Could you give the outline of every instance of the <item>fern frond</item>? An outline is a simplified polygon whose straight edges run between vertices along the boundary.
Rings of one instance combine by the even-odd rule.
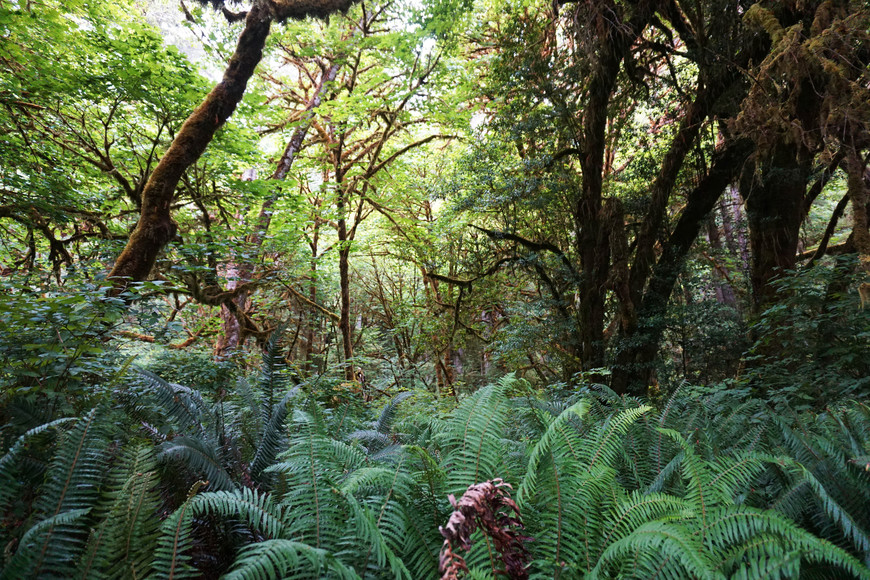
[[[188,493],[187,500],[166,519],[161,526],[161,532],[157,547],[154,553],[153,567],[156,578],[171,580],[178,580],[197,577],[197,571],[191,566],[189,550],[192,544],[191,530],[194,513],[192,503],[196,495],[207,482],[199,481],[192,486]]]
[[[168,382],[155,374],[143,369],[137,369],[138,374],[149,388],[142,394],[152,399],[164,412],[164,419],[168,419],[181,432],[201,434],[205,432],[203,417],[205,405],[199,392],[182,385]]]
[[[258,480],[268,466],[273,464],[279,452],[286,443],[285,428],[286,419],[292,399],[299,393],[299,387],[295,387],[289,392],[276,404],[271,407],[268,419],[264,422],[257,449],[250,469],[252,478]]]
[[[280,348],[280,343],[287,325],[282,323],[271,335],[264,348],[260,370],[260,387],[262,396],[260,408],[263,426],[267,425],[271,422],[277,397],[286,390],[288,379],[285,360]]]
[[[606,526],[605,515],[609,512],[614,501],[621,498],[614,470],[600,466],[589,470],[577,464],[560,466],[555,461],[547,460],[552,474],[545,470],[548,478],[539,483],[533,500],[527,500],[521,508],[529,535],[536,540],[529,545],[533,556],[544,570],[553,569],[548,573],[555,574],[557,570],[567,573],[581,574],[593,569],[599,550],[599,543]]]
[[[504,455],[504,446],[500,443],[506,425],[508,405],[504,394],[505,384],[486,386],[463,401],[455,411],[444,432],[442,446],[445,452],[443,464],[447,477],[448,490],[452,493],[461,494],[470,485],[502,475],[498,471]]]
[[[337,502],[334,490],[347,473],[357,468],[365,459],[359,450],[329,438],[318,431],[323,426],[312,420],[309,414],[296,409],[294,425],[296,431],[291,438],[289,449],[280,456],[280,461],[265,471],[279,473],[282,479],[280,487],[287,491],[280,497],[288,515],[289,535],[317,548],[328,549],[335,546],[343,531],[348,517],[348,509],[345,502]],[[337,451],[345,455],[340,458],[336,456]],[[352,452],[362,459],[354,460]]]
[[[233,518],[241,520],[248,526],[259,531],[268,538],[277,538],[286,537],[287,531],[283,507],[276,505],[271,495],[247,488],[243,488],[232,492],[228,491],[220,491],[204,493],[197,496],[191,501],[191,509],[195,515],[212,514],[227,518]]]
[[[391,436],[387,433],[381,432],[375,429],[366,429],[364,430],[357,430],[350,433],[347,437],[352,440],[357,441],[366,447],[369,451],[381,449],[391,444],[392,440]]]
[[[534,446],[529,456],[526,474],[517,491],[517,501],[520,506],[535,492],[539,467],[544,456],[553,453],[563,454],[566,458],[578,461],[582,444],[580,437],[568,424],[569,418],[573,416],[582,419],[589,410],[589,403],[587,399],[582,399],[558,415],[548,426],[543,435]]]
[[[94,408],[62,436],[34,506],[38,519],[39,533],[26,533],[27,542],[22,541],[7,570],[13,570],[16,578],[47,576],[67,577],[72,576],[76,559],[84,548],[87,537],[87,529],[81,517],[93,508],[98,497],[99,488],[105,474],[105,453],[106,445],[99,420],[99,408]],[[67,518],[62,515],[68,512],[75,512],[77,516]]]
[[[409,475],[414,483],[410,488],[411,496],[405,506],[405,518],[406,540],[402,549],[403,560],[416,578],[425,578],[436,577],[438,573],[438,558],[443,539],[437,529],[449,516],[449,505],[441,499],[447,495],[444,486],[446,475],[436,460],[428,450],[418,446],[404,446],[407,458],[413,465]]]
[[[52,574],[57,569],[56,562],[46,562],[46,552],[53,538],[60,532],[68,530],[91,510],[87,508],[70,510],[58,513],[39,522],[30,528],[20,540],[15,554],[10,560],[8,565],[0,573],[0,580],[17,580],[23,578],[35,578]],[[56,552],[68,543],[60,542],[52,548]],[[64,568],[69,569],[71,562],[67,561]],[[65,560],[73,560],[68,556]]]
[[[398,394],[392,398],[388,404],[384,407],[379,416],[372,426],[373,430],[380,433],[387,434],[391,431],[393,423],[395,419],[399,403],[409,398],[415,394],[413,391],[407,391]]]
[[[373,554],[378,567],[382,569],[388,565],[393,575],[397,580],[403,578],[412,579],[411,575],[401,560],[396,555],[379,528],[379,523],[370,509],[359,503],[351,494],[343,494],[343,498],[347,503],[353,518],[353,533],[349,540],[351,540],[352,551],[358,551],[360,544],[368,547],[367,554]],[[341,551],[336,554],[341,556]]]
[[[647,489],[645,493],[656,493],[663,490],[667,482],[681,466],[684,458],[684,452],[680,452],[672,458],[656,476]]]
[[[607,547],[594,569],[589,573],[589,578],[611,577],[615,574],[622,578],[649,578],[655,576],[654,572],[663,570],[666,565],[670,565],[672,569],[671,577],[680,577],[717,580],[725,577],[716,570],[704,547],[693,534],[682,525],[658,521],[652,521],[641,526],[625,537]],[[674,575],[679,570],[681,574]]]
[[[150,445],[141,445],[123,456],[119,465],[110,476],[110,490],[106,495],[111,504],[102,517],[102,522],[91,534],[87,551],[79,565],[77,576],[83,580],[98,578],[145,578],[151,570],[150,565],[159,532],[159,522],[158,517],[159,499],[155,490],[158,481],[154,451]]]
[[[357,574],[333,557],[325,550],[314,548],[304,543],[283,539],[270,539],[245,546],[236,559],[230,572],[223,576],[223,580],[277,580],[287,578],[301,578],[317,579],[325,577],[327,572],[332,572],[342,579],[355,580],[360,578]]]
[[[209,442],[193,437],[180,436],[161,445],[161,451],[159,455],[160,459],[177,461],[199,476],[204,476],[213,490],[232,490],[237,488],[222,465],[218,457],[218,453]]]
[[[675,431],[667,429],[658,429],[663,433],[669,436],[681,446],[683,450],[682,469],[687,488],[686,497],[693,505],[701,519],[702,526],[706,524],[708,512],[714,506],[724,502],[730,502],[730,498],[710,486],[714,476],[711,468],[702,458],[698,456],[693,445],[684,439],[682,435]]]
[[[16,461],[21,452],[26,448],[30,440],[50,429],[58,427],[77,420],[75,417],[58,419],[33,428],[22,434],[0,460],[0,513],[4,512],[9,503],[17,494],[20,489],[20,483],[16,471]]]
[[[847,539],[859,550],[865,552],[870,552],[870,534],[862,528],[855,518],[836,501],[814,475],[803,465],[788,458],[779,458],[778,463],[798,478],[806,482],[816,497],[828,518],[837,525]]]
[[[606,520],[606,526],[602,531],[604,535],[600,543],[602,549],[623,538],[646,523],[654,520],[671,519],[687,520],[693,516],[693,510],[690,502],[680,498],[666,494],[644,494],[637,492],[633,492],[628,496],[617,503],[611,510]]]
[[[592,468],[599,461],[606,466],[612,466],[619,452],[622,437],[628,431],[629,427],[643,415],[653,408],[645,405],[625,410],[610,418],[598,429],[596,434],[594,444],[585,446],[582,450],[585,464]]]
[[[732,548],[729,559],[734,560],[733,546],[746,552],[756,549],[763,544],[755,540],[759,538],[768,543],[766,539],[772,536],[778,538],[783,551],[798,551],[803,559],[809,562],[818,562],[839,568],[858,578],[870,578],[870,570],[842,549],[801,529],[789,520],[770,510],[761,510],[744,506],[728,506],[711,511],[707,523],[695,534],[703,537],[703,541],[713,553],[719,553]],[[749,548],[740,548],[741,544],[749,542]]]

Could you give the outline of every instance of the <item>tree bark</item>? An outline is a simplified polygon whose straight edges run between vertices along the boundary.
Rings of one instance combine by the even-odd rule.
[[[306,105],[302,125],[297,127],[287,144],[283,153],[269,179],[273,181],[283,181],[289,172],[296,157],[302,147],[313,117],[313,110],[321,104],[326,87],[336,78],[340,65],[334,63],[324,74],[312,97]],[[226,305],[222,305],[221,314],[223,335],[219,339],[216,348],[216,357],[223,358],[231,351],[244,344],[245,336],[241,329],[240,321]],[[281,195],[277,185],[275,191],[264,201],[257,218],[255,230],[248,238],[248,242],[252,247],[251,255],[258,255],[270,226],[273,207]],[[253,269],[250,260],[241,264],[231,264],[226,270],[233,273],[234,279],[228,282],[228,286],[252,281]],[[234,299],[237,307],[234,312],[243,312],[248,309],[249,296],[247,292]]]
[[[711,266],[711,272],[712,282],[716,296],[718,302],[737,310],[738,306],[734,290],[729,282],[727,272],[722,266],[714,262]],[[710,247],[715,253],[712,258],[723,253],[724,249],[719,228],[715,218],[715,211],[706,219],[707,236]]]
[[[602,36],[597,56],[597,63],[588,84],[588,99],[584,106],[581,163],[582,174],[581,191],[575,207],[576,222],[579,230],[576,236],[576,252],[580,257],[582,272],[578,284],[580,297],[579,318],[579,345],[567,345],[580,350],[583,370],[604,367],[604,353],[605,288],[609,274],[609,235],[602,223],[602,192],[608,109],[623,60],[654,14],[657,3],[650,0],[639,2],[629,22],[614,22],[610,17],[598,16],[609,33]],[[610,15],[619,11],[611,10]]]
[[[851,239],[858,253],[861,265],[867,274],[870,274],[870,233],[867,207],[870,197],[865,177],[865,162],[854,148],[851,149],[846,159],[846,167],[848,175],[848,195],[851,200],[853,229]]]
[[[344,364],[345,368],[345,380],[352,381],[355,377],[352,363],[353,355],[353,345],[350,321],[350,293],[349,270],[350,241],[348,237],[347,222],[345,213],[346,209],[345,194],[340,191],[337,209],[339,215],[338,224],[340,302],[340,316],[339,327],[342,339]]]

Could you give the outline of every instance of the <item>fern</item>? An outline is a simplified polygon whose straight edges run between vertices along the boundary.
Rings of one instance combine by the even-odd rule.
[[[270,410],[270,416],[263,423],[256,452],[250,468],[252,478],[260,480],[265,469],[273,464],[280,450],[286,441],[284,430],[285,424],[291,401],[298,394],[298,386],[288,393],[276,404]]]
[[[232,490],[236,487],[223,465],[219,456],[219,452],[209,441],[197,438],[181,436],[165,443],[161,447],[160,458],[166,460],[175,460],[186,467],[199,476],[204,476],[212,489],[219,490]]]
[[[76,423],[74,427],[63,435],[46,475],[45,483],[40,487],[40,494],[34,506],[38,523],[26,533],[4,572],[6,578],[38,577],[39,575],[70,576],[73,572],[75,560],[83,549],[87,538],[85,523],[81,517],[92,508],[98,496],[99,487],[104,474],[105,444],[99,418],[99,409],[95,408]],[[63,515],[75,512],[75,517]]]
[[[413,392],[403,392],[391,399],[381,412],[376,421],[374,421],[370,429],[357,430],[349,434],[348,438],[352,440],[358,441],[365,446],[369,454],[375,454],[383,452],[391,446],[393,442],[393,438],[391,432],[396,415],[399,403],[400,403],[414,394]]]
[[[191,510],[195,515],[213,514],[226,518],[237,519],[267,538],[281,538],[287,536],[288,528],[283,506],[277,505],[271,495],[246,488],[232,492],[223,491],[204,493],[197,496],[190,503]]]
[[[517,494],[517,502],[522,503],[529,498],[530,494],[536,487],[538,472],[541,463],[545,456],[551,457],[555,454],[569,456],[578,461],[582,443],[579,433],[573,430],[567,423],[572,416],[582,419],[589,410],[589,401],[584,399],[579,401],[564,411],[548,425],[546,430],[534,447],[529,457],[526,475],[519,487]]]
[[[179,432],[202,435],[205,431],[203,410],[206,406],[199,392],[184,386],[168,382],[156,375],[143,369],[137,369],[138,374],[145,384],[146,389],[140,389],[139,395],[151,400],[163,411],[161,420],[170,422]]]
[[[152,578],[171,580],[179,580],[197,577],[197,573],[190,563],[191,558],[188,552],[192,545],[191,530],[194,514],[193,499],[206,482],[200,481],[192,486],[187,496],[187,500],[166,519],[161,526],[159,541],[154,554],[153,567],[154,571]]]
[[[260,387],[262,398],[259,406],[261,414],[261,423],[266,426],[272,419],[277,403],[276,399],[287,390],[288,378],[284,357],[281,351],[281,340],[286,329],[286,324],[281,324],[271,335],[264,348],[260,368]]]
[[[650,578],[659,576],[678,578],[718,579],[725,577],[715,569],[715,565],[692,532],[683,525],[659,521],[652,521],[638,527],[629,535],[608,546],[589,575],[589,579],[617,576],[621,578]]]
[[[857,560],[840,548],[801,529],[792,522],[769,510],[760,510],[743,506],[726,506],[711,512],[707,525],[695,535],[703,535],[706,547],[717,553],[723,552],[723,548],[731,548],[727,558],[720,564],[727,572],[730,564],[741,562],[734,554],[755,555],[762,546],[768,546],[766,553],[775,556],[793,552],[800,554],[800,558],[808,562],[819,562],[831,567],[836,567],[847,572],[853,577],[870,578],[870,571]],[[769,538],[776,538],[776,542],[772,542]]]
[[[31,440],[50,429],[59,427],[77,420],[73,418],[60,418],[30,429],[19,437],[12,446],[0,460],[0,513],[5,512],[10,502],[20,490],[21,484],[17,464],[19,457],[29,444]]]
[[[110,491],[106,495],[109,505],[102,517],[102,522],[91,534],[87,551],[80,563],[77,576],[85,580],[93,578],[145,578],[150,571],[150,564],[158,536],[159,522],[156,516],[160,504],[155,490],[158,480],[153,447],[141,445],[128,452],[109,478]]]
[[[248,545],[241,550],[230,572],[223,576],[224,580],[275,580],[288,578],[299,579],[307,578],[316,579],[325,577],[328,571],[342,579],[353,580],[360,578],[357,574],[350,570],[324,550],[314,548],[306,544],[286,539],[271,539]]]
[[[447,487],[450,493],[461,494],[468,486],[480,481],[496,478],[501,474],[499,468],[504,458],[504,448],[501,441],[507,420],[508,404],[504,393],[513,378],[509,377],[497,384],[484,387],[462,402],[454,412],[441,437],[442,448],[445,453],[443,468],[447,474]]]

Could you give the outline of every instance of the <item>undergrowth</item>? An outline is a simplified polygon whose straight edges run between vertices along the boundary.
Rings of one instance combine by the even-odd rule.
[[[131,372],[85,414],[31,426],[9,425],[2,431],[6,452],[0,460],[0,508],[4,554],[0,578],[437,578],[441,533],[453,510],[449,496],[459,497],[473,484],[502,479],[505,498],[512,496],[521,517],[530,578],[869,578],[870,546],[870,408],[859,401],[818,412],[772,413],[764,402],[684,389],[653,405],[594,387],[554,401],[510,375],[466,398],[450,413],[433,413],[426,398],[408,391],[382,403],[376,411],[326,398],[310,385],[291,387],[272,344],[257,380],[239,383],[233,393],[210,396],[143,371]],[[478,529],[462,559],[471,578],[494,578],[504,565],[494,543]]]

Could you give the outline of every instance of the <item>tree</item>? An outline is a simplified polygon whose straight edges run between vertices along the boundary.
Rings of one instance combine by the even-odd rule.
[[[219,128],[226,122],[242,98],[248,81],[262,58],[264,47],[272,22],[311,17],[324,18],[335,12],[348,10],[353,0],[321,0],[317,2],[296,2],[290,1],[270,2],[256,0],[244,15],[244,28],[220,83],[215,86],[195,111],[189,116],[143,187],[140,218],[125,248],[118,257],[110,274],[120,289],[130,281],[143,280],[150,274],[159,253],[175,234],[177,227],[171,216],[171,206],[176,188],[184,172],[201,156]],[[217,7],[223,8],[223,2],[211,2]],[[230,19],[241,19],[241,15],[233,15]]]
[[[488,93],[511,95],[505,105],[500,97],[489,107],[497,117],[485,134],[495,147],[478,155],[488,171],[505,176],[468,187],[479,201],[471,207],[499,209],[501,227],[484,229],[510,261],[523,263],[545,286],[561,337],[566,377],[613,363],[612,389],[641,391],[651,380],[652,365],[660,344],[666,310],[677,279],[694,242],[722,193],[742,175],[751,181],[758,166],[760,188],[747,203],[753,252],[753,283],[760,298],[774,272],[795,263],[798,228],[836,166],[829,157],[814,186],[807,190],[816,148],[800,153],[808,140],[778,138],[796,124],[812,134],[830,135],[835,108],[831,96],[815,100],[797,88],[775,92],[773,81],[798,54],[812,62],[797,68],[814,72],[837,86],[852,125],[862,124],[866,48],[862,37],[867,14],[845,3],[779,4],[770,11],[761,4],[711,1],[702,4],[677,2],[569,3],[555,19],[540,12],[501,16],[498,33],[487,30],[497,58]],[[756,25],[760,14],[790,33],[772,38]],[[659,141],[644,152],[631,144],[646,130]],[[787,179],[777,170],[788,162],[796,162]],[[652,109],[645,127],[637,112]],[[563,215],[552,214],[553,203],[563,207]],[[806,72],[787,87],[799,87]],[[784,112],[770,118],[772,107]]]

